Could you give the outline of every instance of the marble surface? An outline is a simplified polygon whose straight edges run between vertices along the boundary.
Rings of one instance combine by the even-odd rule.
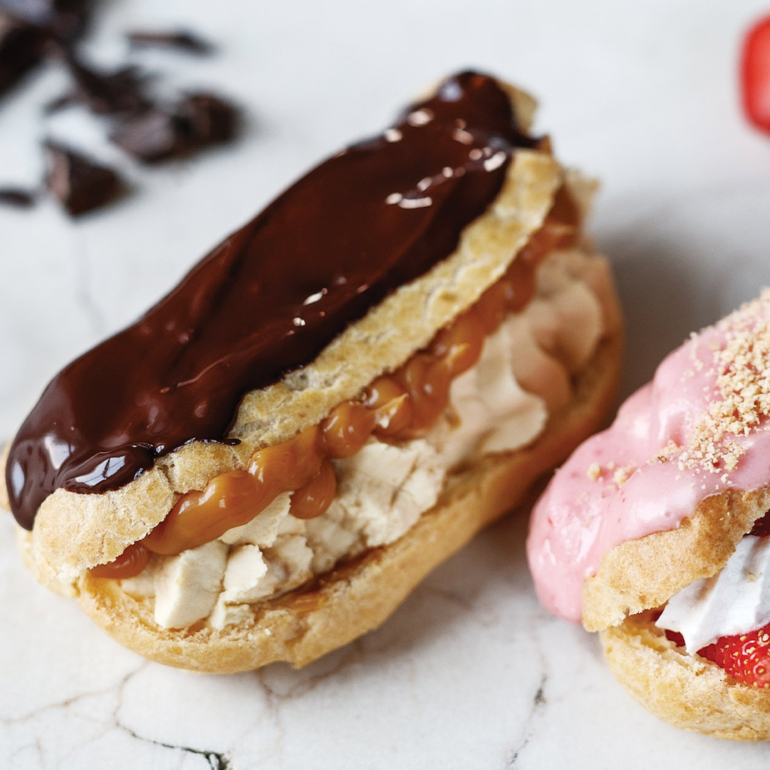
[[[738,111],[734,69],[740,31],[767,6],[758,0],[648,0],[635,4],[606,1],[392,0],[381,2],[287,0],[281,3],[118,0],[105,3],[90,48],[105,63],[123,58],[122,31],[134,26],[184,21],[222,44],[219,56],[200,60],[162,52],[145,52],[140,59],[166,75],[162,87],[209,84],[239,100],[249,112],[241,142],[185,163],[152,170],[137,168],[104,142],[103,127],[72,110],[43,125],[38,107],[61,88],[58,73],[42,71],[0,106],[0,182],[34,183],[41,171],[37,142],[46,133],[74,141],[122,167],[135,193],[108,210],[72,223],[49,201],[27,214],[0,208],[0,439],[8,439],[53,372],[80,351],[135,317],[225,233],[240,224],[311,163],[354,138],[379,130],[410,95],[446,72],[469,64],[498,73],[537,93],[542,101],[538,127],[553,133],[559,156],[603,179],[592,230],[615,266],[629,327],[625,394],[649,378],[656,362],[691,330],[716,319],[770,280],[770,140],[747,129]],[[496,525],[433,574],[380,630],[299,672],[278,664],[256,673],[225,677],[193,675],[145,662],[103,636],[72,603],[46,591],[27,574],[16,554],[10,517],[0,516],[0,768],[63,768],[230,768],[526,768],[767,767],[768,747],[730,744],[677,731],[653,718],[626,695],[604,667],[595,638],[548,615],[536,602],[524,558],[525,515],[519,513]]]

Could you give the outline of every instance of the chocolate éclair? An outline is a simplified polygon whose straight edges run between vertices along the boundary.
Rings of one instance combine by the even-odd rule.
[[[126,646],[163,663],[207,671],[240,671],[282,659],[301,666],[380,624],[430,570],[523,497],[531,484],[601,423],[617,385],[621,339],[619,312],[609,269],[581,231],[594,184],[556,162],[547,138],[530,135],[534,100],[488,75],[465,71],[446,80],[427,98],[411,105],[379,136],[354,144],[316,167],[201,261],[176,288],[133,325],[80,357],[54,378],[6,451],[5,492],[18,524],[24,559],[42,583],[77,598],[87,614]]]

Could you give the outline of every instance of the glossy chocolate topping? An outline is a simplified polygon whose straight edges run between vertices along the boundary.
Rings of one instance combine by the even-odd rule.
[[[194,440],[225,441],[244,393],[276,382],[284,373],[310,363],[334,337],[401,285],[420,276],[455,250],[462,229],[485,211],[500,189],[514,146],[534,146],[534,141],[518,130],[507,94],[488,76],[467,71],[447,80],[433,97],[406,110],[395,125],[381,135],[352,146],[310,171],[248,224],[212,251],[171,293],[132,326],[77,359],[53,379],[17,435],[8,460],[6,478],[14,516],[22,526],[31,529],[39,503],[59,487],[76,493],[100,493],[121,487],[152,466],[155,458]]]

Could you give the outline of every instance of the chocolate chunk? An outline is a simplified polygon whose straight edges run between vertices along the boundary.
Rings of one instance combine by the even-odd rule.
[[[19,20],[35,25],[42,26],[49,22],[53,12],[53,3],[46,0],[0,0],[0,12],[9,14]]]
[[[179,115],[189,122],[191,138],[193,142],[203,144],[220,143],[230,141],[235,135],[237,128],[237,110],[235,106],[210,93],[200,92],[190,94],[178,103],[176,110]]]
[[[18,20],[41,27],[48,27],[59,33],[65,33],[70,26],[57,17],[83,18],[91,3],[90,0],[0,0],[0,12],[7,13]],[[80,21],[77,21],[76,26],[80,26]]]
[[[8,14],[0,12],[0,94],[16,83],[24,74],[38,63],[41,59],[45,35],[40,29],[32,25],[16,20]]]
[[[136,30],[128,33],[127,36],[131,44],[136,47],[155,46],[174,48],[197,54],[207,54],[213,52],[213,46],[202,38],[186,30],[166,31]]]
[[[0,204],[7,205],[19,208],[30,208],[35,202],[35,196],[32,192],[18,188],[9,187],[5,188],[0,188]]]
[[[45,55],[46,43],[51,40],[70,41],[83,30],[90,4],[89,0],[0,0],[0,94],[12,86],[28,71],[38,64]]]
[[[125,67],[112,72],[102,72],[84,64],[73,53],[59,48],[59,55],[65,63],[72,77],[74,85],[70,97],[86,105],[94,114],[136,114],[146,110],[152,105],[144,93],[145,76],[134,66]]]
[[[211,144],[229,141],[235,135],[237,127],[237,111],[234,106],[218,97],[208,93],[196,93],[188,95],[171,109],[156,108],[122,122],[111,134],[110,139],[127,153],[142,161],[150,163],[182,156]]]
[[[50,167],[47,179],[47,186],[50,192],[58,198],[71,216],[76,216],[109,203],[120,195],[124,187],[115,171],[73,150],[55,142],[49,141],[44,144],[50,156]]]
[[[145,162],[155,162],[183,154],[188,151],[190,144],[190,129],[187,121],[172,113],[156,108],[123,122],[110,134],[110,140],[132,156]]]

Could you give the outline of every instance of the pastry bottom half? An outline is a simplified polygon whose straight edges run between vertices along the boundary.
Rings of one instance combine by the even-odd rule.
[[[737,682],[718,666],[699,656],[686,654],[665,636],[665,632],[654,625],[655,612],[649,611],[628,618],[620,625],[601,631],[600,636],[607,662],[614,675],[631,695],[651,712],[674,726],[726,739],[741,741],[770,741],[770,691],[757,689]]]
[[[114,639],[140,654],[163,664],[205,672],[224,673],[255,669],[276,661],[286,661],[299,668],[382,624],[426,575],[470,540],[478,531],[520,503],[536,480],[564,460],[576,445],[602,426],[614,402],[619,380],[622,341],[618,309],[614,307],[615,322],[608,329],[593,358],[578,377],[574,398],[562,411],[553,414],[545,431],[531,446],[504,455],[490,455],[463,472],[450,474],[436,507],[422,515],[417,524],[395,543],[366,552],[315,581],[279,598],[255,606],[253,621],[219,631],[203,623],[181,630],[161,630],[154,622],[151,601],[132,598],[115,581],[83,575],[76,586],[77,599],[85,612]],[[20,541],[24,552],[26,537]]]

